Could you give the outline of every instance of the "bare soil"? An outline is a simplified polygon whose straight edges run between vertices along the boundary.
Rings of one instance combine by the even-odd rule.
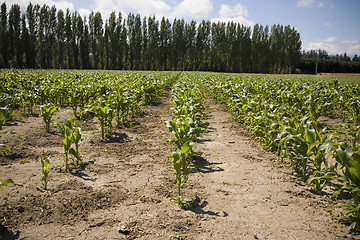
[[[169,154],[174,148],[166,141],[170,136],[163,123],[170,117],[168,111],[171,107],[169,101],[170,93],[166,92],[157,102],[149,106],[141,106],[140,115],[134,119],[134,125],[115,129],[112,139],[101,141],[100,126],[93,120],[85,122],[76,121],[82,129],[84,139],[79,148],[84,162],[79,169],[73,169],[71,173],[56,170],[50,171],[48,190],[44,190],[41,184],[39,155],[43,151],[45,156],[52,155],[51,167],[62,166],[62,136],[53,129],[51,133],[46,134],[41,117],[36,115],[24,118],[23,122],[13,122],[4,126],[0,142],[8,146],[12,151],[5,156],[0,157],[0,181],[10,177],[16,182],[24,183],[24,187],[6,186],[0,193],[0,239],[201,239],[355,239],[359,237],[349,234],[349,228],[336,222],[340,212],[336,208],[332,216],[328,213],[331,208],[328,195],[317,195],[310,192],[292,173],[288,166],[278,161],[276,156],[263,150],[261,146],[244,130],[224,108],[210,98],[206,99],[207,108],[203,122],[209,127],[197,144],[197,155],[194,160],[198,170],[203,176],[197,173],[191,175],[182,192],[185,200],[195,200],[194,206],[188,210],[181,210],[174,199],[176,195],[176,184]],[[72,111],[64,109],[54,117],[55,122],[72,117]]]

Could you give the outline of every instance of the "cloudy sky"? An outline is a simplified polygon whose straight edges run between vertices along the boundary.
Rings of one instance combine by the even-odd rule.
[[[55,5],[59,9],[68,9],[80,12],[80,14],[85,15],[92,11],[100,11],[104,19],[107,18],[112,11],[122,11],[125,16],[128,12],[144,15],[154,15],[159,19],[164,16],[170,19],[177,18],[183,18],[187,21],[194,20],[198,22],[202,20],[219,21],[232,21],[241,23],[248,26],[256,24],[267,25],[280,24],[293,26],[300,32],[304,50],[317,49],[324,49],[330,54],[342,53],[346,52],[349,56],[356,54],[360,55],[360,0],[39,0],[30,2],[40,4]],[[16,3],[23,7],[27,6],[30,0],[4,0],[9,8],[11,4]]]

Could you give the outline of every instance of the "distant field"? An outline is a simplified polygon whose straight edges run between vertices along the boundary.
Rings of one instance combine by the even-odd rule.
[[[341,82],[350,83],[360,83],[360,74],[339,73],[332,74],[330,73],[321,73],[317,75],[299,74],[245,74],[237,73],[235,74],[248,75],[267,76],[277,78],[288,79],[292,79],[296,80],[300,79],[307,80],[321,80],[330,81],[337,80]]]
[[[323,80],[330,81],[337,80],[341,82],[354,83],[360,83],[360,74],[343,74],[339,73],[335,74],[327,73],[321,73],[317,75],[304,75],[300,74],[280,75],[274,75],[276,76],[290,78],[298,79],[311,80]]]

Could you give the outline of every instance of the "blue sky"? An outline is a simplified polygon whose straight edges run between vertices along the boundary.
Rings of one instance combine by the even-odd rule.
[[[87,15],[92,11],[100,11],[104,19],[107,18],[112,11],[122,11],[125,16],[129,12],[143,15],[154,15],[159,19],[164,16],[170,19],[177,18],[183,18],[187,21],[194,20],[199,22],[203,19],[213,21],[232,21],[241,23],[248,26],[252,26],[257,23],[263,25],[271,25],[275,24],[290,25],[295,27],[300,32],[304,50],[317,49],[323,49],[327,51],[331,54],[342,53],[346,52],[349,56],[356,54],[360,55],[360,0],[91,0],[87,1],[83,0],[38,0],[31,3],[54,5],[59,9],[64,9],[68,8],[72,11],[77,11],[83,15]],[[11,4],[16,3],[23,7],[27,7],[29,0],[5,0],[9,8]]]

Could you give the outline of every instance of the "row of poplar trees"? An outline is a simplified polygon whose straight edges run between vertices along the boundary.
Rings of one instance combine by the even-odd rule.
[[[186,22],[182,19],[176,19],[172,21],[164,17],[160,21],[154,16],[142,18],[138,15],[130,14],[125,18],[119,13],[112,12],[104,23],[100,12],[91,12],[86,18],[75,12],[57,10],[55,6],[29,4],[25,13],[21,13],[20,5],[13,4],[8,11],[5,3],[1,4],[0,28],[0,68],[86,69],[117,69],[140,70],[176,70],[240,72],[260,72],[265,73],[294,72],[301,55],[301,45],[300,34],[291,26],[273,25],[272,27],[255,24],[252,28],[232,22],[212,22],[204,20],[198,24],[194,21]]]

